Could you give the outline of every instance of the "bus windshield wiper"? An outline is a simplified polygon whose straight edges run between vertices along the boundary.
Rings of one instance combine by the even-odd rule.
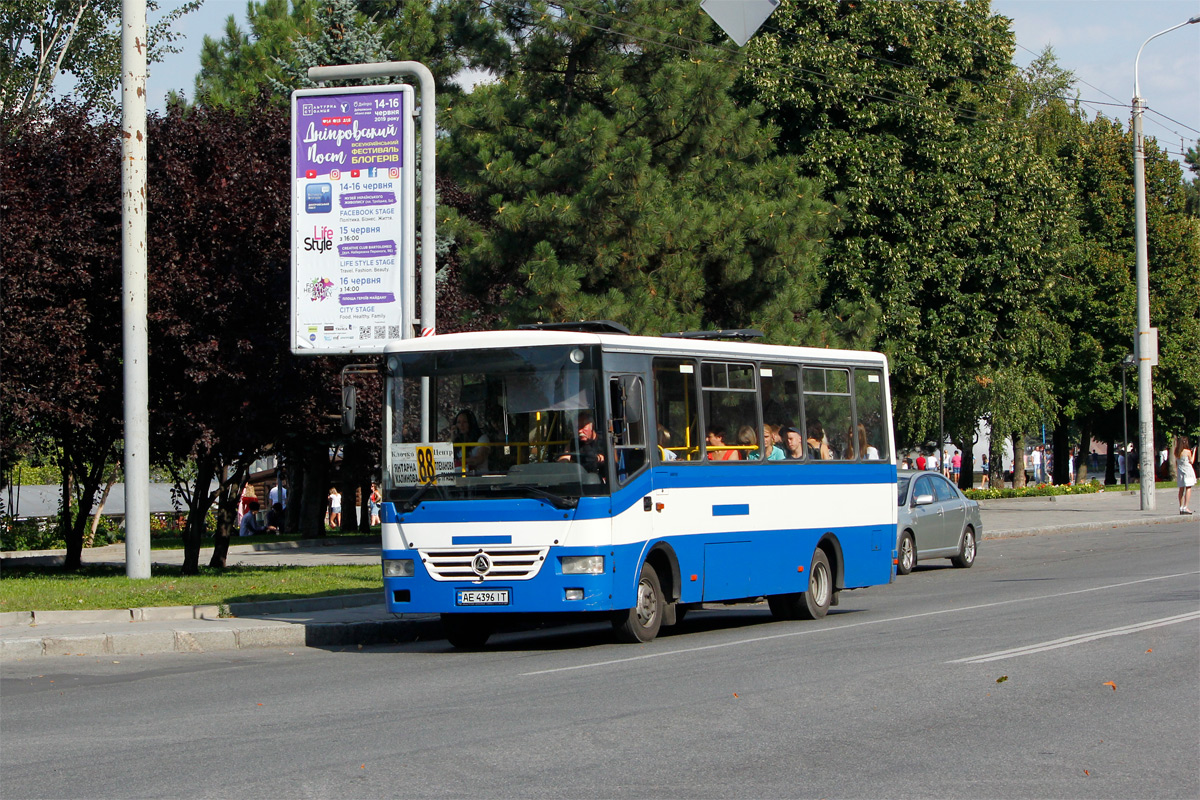
[[[573,509],[578,507],[578,498],[567,498],[537,487],[524,485],[493,486],[494,491],[507,490],[514,490],[526,493],[534,497],[545,500],[558,509]]]
[[[436,481],[437,478],[456,477],[461,477],[461,473],[457,471],[436,474],[434,482],[425,483],[418,487],[414,493],[409,498],[403,502],[402,513],[410,513],[415,509],[420,501],[431,488],[440,486]]]

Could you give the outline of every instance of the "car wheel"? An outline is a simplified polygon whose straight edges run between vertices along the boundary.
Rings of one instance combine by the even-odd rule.
[[[478,615],[470,614],[441,614],[441,620],[444,634],[452,646],[462,649],[478,649],[484,646],[493,631],[491,622]]]
[[[833,593],[833,579],[827,556],[819,547],[814,554],[809,573],[809,586],[806,592],[770,596],[766,599],[772,614],[776,619],[787,620],[799,619],[816,620],[825,616],[831,604]]]
[[[624,612],[614,619],[613,625],[618,640],[627,643],[644,643],[652,641],[657,635],[662,624],[665,606],[665,602],[659,578],[655,568],[646,562],[642,567],[639,580],[635,607]]]
[[[974,529],[969,525],[964,532],[959,554],[951,558],[953,565],[960,568],[969,568],[973,565],[976,555],[976,535]]]
[[[898,552],[897,575],[906,575],[910,574],[916,564],[917,558],[914,538],[911,532],[905,531],[901,536],[898,545]]]

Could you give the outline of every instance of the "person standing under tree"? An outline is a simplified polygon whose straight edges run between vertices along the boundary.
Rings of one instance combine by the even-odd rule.
[[[329,509],[326,523],[328,528],[339,529],[341,524],[342,498],[340,493],[336,487],[331,487],[328,498]]]
[[[1196,483],[1195,463],[1196,459],[1195,453],[1191,448],[1189,438],[1181,435],[1177,439],[1174,452],[1176,458],[1179,511],[1180,515],[1189,515],[1193,513],[1189,506],[1191,489]]]

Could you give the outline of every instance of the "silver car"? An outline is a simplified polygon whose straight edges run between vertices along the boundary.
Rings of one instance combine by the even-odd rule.
[[[898,474],[897,574],[908,575],[919,561],[931,558],[949,558],[956,567],[967,568],[973,566],[982,532],[981,518],[978,503],[968,498],[946,478],[937,472],[901,470]]]

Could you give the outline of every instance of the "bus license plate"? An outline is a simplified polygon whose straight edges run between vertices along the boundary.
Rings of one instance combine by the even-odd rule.
[[[510,589],[468,590],[457,590],[456,604],[460,606],[501,605],[510,605]]]

